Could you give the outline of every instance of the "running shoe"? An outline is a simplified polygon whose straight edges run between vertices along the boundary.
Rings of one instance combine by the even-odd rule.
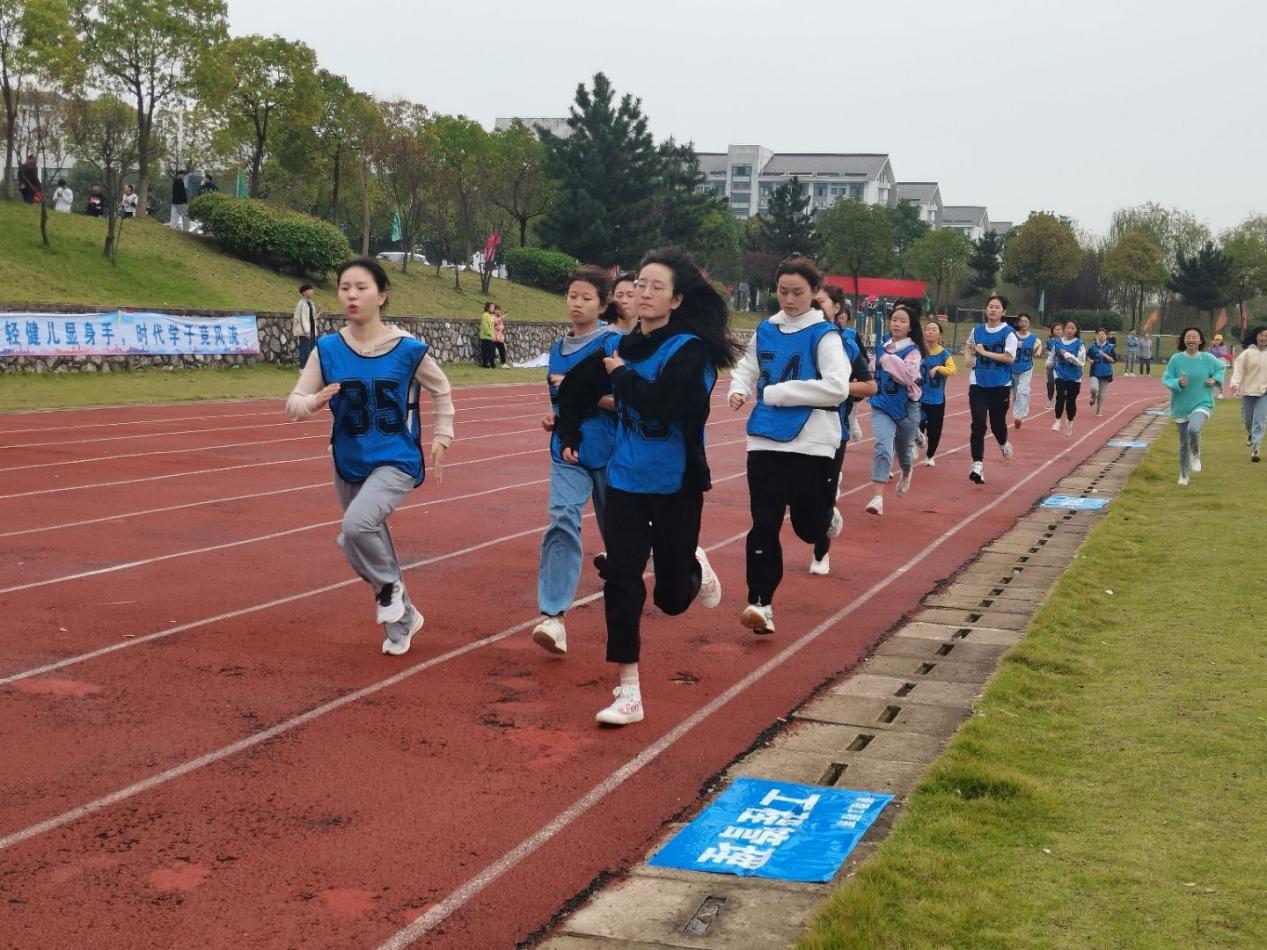
[[[1181,475],[1178,480],[1178,486],[1185,486],[1189,485],[1189,477],[1185,475]]]
[[[883,515],[883,496],[877,495],[870,500],[865,509],[867,513],[875,515]]]
[[[830,555],[826,553],[821,560],[817,559],[813,559],[809,568],[810,575],[825,576],[830,575]]]
[[[977,484],[984,484],[983,466],[983,462],[973,462],[969,477],[971,481]]]
[[[832,539],[838,538],[842,532],[843,528],[843,518],[838,508],[833,508],[833,511],[830,523],[826,533],[827,538]]]
[[[925,434],[921,431],[917,430],[914,441],[915,445],[922,448],[926,443],[926,439]]]
[[[1256,463],[1260,461],[1260,446],[1254,445],[1252,448],[1251,457],[1251,461]]]
[[[935,457],[931,456],[924,460],[923,465],[930,467],[936,467]]]
[[[1073,424],[1072,420],[1067,420],[1065,426],[1065,434],[1067,437],[1071,437],[1073,433]]]
[[[413,615],[406,630],[393,639],[389,628],[387,637],[382,644],[382,653],[389,655],[403,655],[409,651],[412,638],[422,627],[424,623],[424,618],[421,612],[411,605],[409,609]]]
[[[701,582],[698,597],[702,606],[706,608],[716,608],[721,602],[722,592],[720,580],[711,565],[706,553],[700,546],[696,548],[696,558],[701,568]]]
[[[377,594],[376,622],[381,625],[399,622],[405,614],[404,591],[402,582],[398,581],[393,583],[384,585]]]
[[[1189,459],[1189,465],[1191,473],[1200,473],[1202,470],[1202,465],[1200,456],[1196,453],[1191,453]]]
[[[1010,442],[1003,443],[1000,448],[1002,455],[1005,460],[1011,460],[1014,453],[1013,448]]]
[[[606,578],[607,555],[605,551],[597,553],[594,557],[592,563],[601,578]]]
[[[896,493],[899,497],[903,496],[909,492],[913,474],[913,470],[903,474],[896,487]]]
[[[1053,423],[1051,427],[1051,431],[1059,431],[1061,422],[1061,421],[1058,417]]]
[[[601,724],[619,726],[635,723],[644,720],[644,712],[640,694],[640,687],[636,685],[621,685],[613,689],[613,702],[596,714],[596,721]]]
[[[567,653],[566,631],[561,615],[557,616],[545,616],[537,626],[533,629],[532,636],[533,641],[550,653],[563,654]]]
[[[1022,428],[1022,418],[1014,418],[1013,424],[1014,428],[1018,430]]]
[[[771,606],[767,605],[749,604],[742,613],[740,619],[743,626],[750,629],[757,635],[767,635],[775,633],[775,628]]]

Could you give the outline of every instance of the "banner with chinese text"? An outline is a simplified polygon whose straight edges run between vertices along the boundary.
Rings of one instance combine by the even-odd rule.
[[[887,794],[739,778],[649,861],[650,865],[697,871],[807,882],[829,882],[893,796]]]
[[[92,314],[0,313],[3,335],[0,339],[0,357],[43,356],[209,355],[255,355],[260,352],[256,317],[252,314],[213,318],[187,318],[165,314],[126,310]]]

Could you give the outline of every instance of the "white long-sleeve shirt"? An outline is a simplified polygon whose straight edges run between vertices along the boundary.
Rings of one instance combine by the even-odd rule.
[[[1234,361],[1231,383],[1232,388],[1247,396],[1260,396],[1267,395],[1267,349],[1261,349],[1255,345],[1245,348]]]
[[[838,406],[847,399],[851,369],[839,333],[832,332],[821,338],[816,352],[819,380],[793,380],[765,385],[761,397],[769,406],[780,407],[810,406],[815,408],[799,434],[790,442],[779,442],[759,436],[748,435],[747,451],[771,451],[833,457],[840,446],[841,432]],[[732,371],[728,396],[739,394],[750,400],[755,392],[760,370],[756,349],[758,336],[754,332],[740,361]],[[770,322],[787,334],[826,320],[820,311],[812,309],[797,317],[790,317],[781,311],[770,318]]]
[[[433,408],[433,440],[447,447],[451,444],[454,433],[454,408],[449,381],[436,361],[428,354],[421,361],[413,377],[431,396]],[[291,421],[304,421],[318,417],[323,410],[316,408],[316,395],[325,385],[321,370],[318,352],[314,347],[295,387],[287,398],[286,411]],[[372,358],[390,350],[400,338],[410,335],[397,326],[388,326],[386,334],[367,346],[358,345],[346,327],[339,331],[343,339],[353,351],[364,357]]]

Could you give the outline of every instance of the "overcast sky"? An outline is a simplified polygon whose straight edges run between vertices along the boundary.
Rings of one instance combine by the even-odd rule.
[[[946,204],[985,204],[992,220],[1022,221],[1031,209],[1055,210],[1102,234],[1114,208],[1152,200],[1193,211],[1217,231],[1267,208],[1267,129],[1261,44],[1267,33],[1267,6],[1253,0],[891,0],[887,3],[749,0],[588,0],[412,0],[229,0],[231,33],[277,33],[312,45],[322,65],[379,97],[407,97],[439,112],[467,114],[491,128],[496,116],[565,116],[578,83],[603,70],[619,92],[638,96],[656,137],[693,141],[699,151],[724,151],[728,144],[760,144],[778,152],[886,152],[900,181],[938,181]]]

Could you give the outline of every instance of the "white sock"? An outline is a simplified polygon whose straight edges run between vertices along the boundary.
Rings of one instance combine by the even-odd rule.
[[[624,687],[632,686],[635,690],[639,689],[639,675],[637,662],[629,664],[619,664],[620,685]]]

